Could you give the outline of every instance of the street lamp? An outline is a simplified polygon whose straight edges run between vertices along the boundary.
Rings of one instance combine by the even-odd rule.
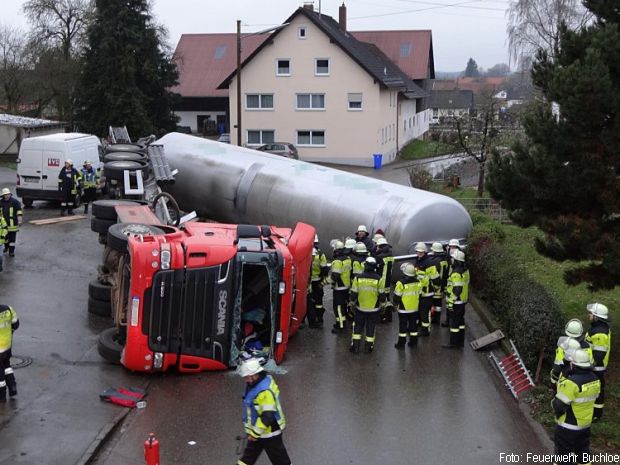
[[[237,145],[242,146],[242,118],[241,111],[242,107],[241,102],[241,39],[252,36],[276,31],[283,28],[290,23],[284,23],[280,25],[256,32],[247,34],[242,37],[241,34],[241,20],[237,20],[236,47],[236,73],[237,83],[236,87],[237,99],[237,122],[236,126],[237,130]]]

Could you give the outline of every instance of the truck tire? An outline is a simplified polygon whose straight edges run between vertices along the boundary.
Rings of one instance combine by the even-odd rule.
[[[93,299],[98,301],[109,302],[111,301],[111,294],[112,286],[108,284],[101,283],[96,280],[94,280],[89,283],[89,296]]]
[[[155,196],[152,202],[152,209],[157,212],[156,208],[157,204],[160,199],[164,198],[169,214],[169,215],[172,220],[172,225],[176,227],[179,225],[181,217],[180,209],[177,202],[172,195],[166,192],[161,192]]]
[[[114,327],[115,328],[108,328],[100,333],[97,346],[98,352],[102,358],[111,363],[116,364],[120,364],[121,354],[123,347],[118,328]]]
[[[98,300],[91,297],[89,297],[88,302],[88,312],[92,314],[104,317],[111,317],[112,315],[111,310],[112,312],[111,302],[109,301]]]
[[[107,245],[114,250],[123,253],[128,253],[128,236],[151,235],[162,235],[167,234],[165,230],[159,227],[155,226],[136,223],[118,223],[108,228]]]
[[[125,170],[136,171],[144,171],[148,170],[149,165],[145,162],[133,161],[111,161],[104,164],[104,174],[107,180],[114,180],[122,182],[124,181],[124,174],[123,174]],[[145,178],[144,174],[142,178]]]
[[[146,146],[139,144],[126,144],[121,143],[117,144],[110,144],[105,147],[105,153],[120,152],[127,152],[146,153]]]
[[[122,205],[140,205],[142,202],[128,200],[107,199],[103,200],[98,200],[92,203],[92,210],[93,216],[100,219],[111,220],[117,221],[118,216],[115,207]]]
[[[118,222],[114,220],[103,219],[93,216],[91,219],[91,230],[100,234],[106,234],[109,228]]]
[[[130,152],[111,152],[104,155],[104,162],[115,161],[146,161],[147,159],[146,155],[142,153]]]

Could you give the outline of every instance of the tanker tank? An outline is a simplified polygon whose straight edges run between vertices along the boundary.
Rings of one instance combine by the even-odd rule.
[[[340,170],[183,134],[170,132],[155,143],[163,145],[171,167],[178,170],[175,185],[165,186],[185,211],[195,210],[201,216],[228,223],[267,224],[292,227],[299,221],[315,225],[325,251],[330,239],[353,235],[358,225],[365,224],[371,232],[379,228],[384,231],[396,255],[410,254],[416,241],[445,243],[453,238],[465,240],[472,226],[470,216],[461,204],[446,196],[346,172]]]

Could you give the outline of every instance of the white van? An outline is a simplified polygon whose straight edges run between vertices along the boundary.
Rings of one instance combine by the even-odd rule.
[[[22,141],[17,162],[17,178],[16,195],[22,199],[24,206],[31,206],[34,200],[60,200],[62,194],[58,192],[58,176],[64,164],[66,159],[72,159],[74,167],[80,171],[85,160],[91,161],[95,169],[102,169],[103,149],[99,140],[96,136],[79,133],[56,133],[42,136],[27,138]]]

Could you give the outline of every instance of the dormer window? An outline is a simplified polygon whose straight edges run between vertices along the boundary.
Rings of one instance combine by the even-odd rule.
[[[307,36],[307,32],[306,27],[299,27],[298,30],[298,38],[301,39],[306,39]]]

